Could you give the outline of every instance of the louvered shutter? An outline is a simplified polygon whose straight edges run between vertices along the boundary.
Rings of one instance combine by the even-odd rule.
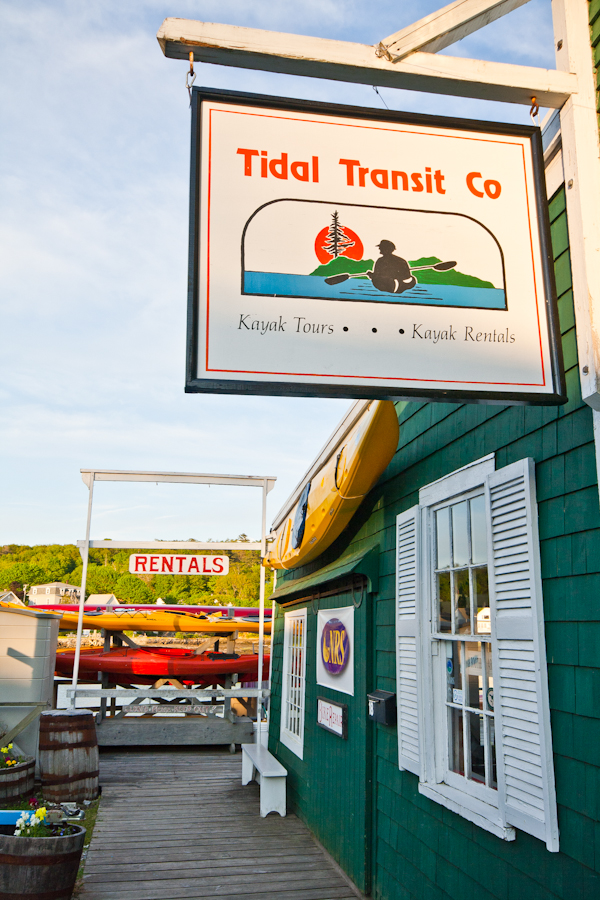
[[[558,830],[549,707],[539,547],[537,507],[535,496],[535,468],[533,459],[524,459],[489,475],[485,481],[490,523],[490,601],[492,617],[494,696],[497,742],[498,779],[500,808],[506,823],[544,840],[549,851],[558,851]]]
[[[415,506],[398,516],[396,522],[396,635],[397,679],[397,718],[399,767],[420,775],[420,722],[418,698],[419,662],[417,617],[418,613],[419,515],[419,506]]]

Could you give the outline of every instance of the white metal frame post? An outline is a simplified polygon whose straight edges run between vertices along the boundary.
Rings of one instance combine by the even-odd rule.
[[[265,569],[262,562],[266,554],[266,513],[267,495],[275,486],[276,477],[220,475],[213,474],[81,469],[82,478],[89,491],[85,541],[77,541],[83,561],[81,591],[78,614],[77,634],[71,690],[69,692],[72,707],[76,705],[88,562],[90,548],[135,549],[154,549],[162,551],[170,549],[219,550],[259,550],[261,555],[259,609],[259,648],[258,659],[257,742],[260,742],[262,703],[262,667],[264,656]],[[94,485],[95,481],[201,484],[231,486],[258,487],[262,489],[261,538],[260,542],[136,541],[90,540]],[[238,696],[239,692],[224,692]]]
[[[556,70],[437,55],[439,51],[522,5],[529,0],[457,0],[379,42],[376,46],[175,18],[165,19],[156,36],[164,54],[169,58],[202,61],[216,64],[433,93],[553,108],[560,110],[580,376],[583,399],[593,410],[597,465],[600,483],[600,208],[600,165],[593,63],[588,18],[588,3],[583,0],[551,0],[557,63]]]
[[[84,543],[83,550],[80,550],[83,562],[81,587],[79,603],[77,631],[72,681],[72,686],[75,690],[77,686],[79,668],[85,598],[85,590],[87,578],[87,572],[89,556],[90,536],[93,499],[94,478],[92,477],[87,484],[89,490],[86,529],[86,535]],[[71,706],[75,707],[76,703],[75,694],[71,699]]]

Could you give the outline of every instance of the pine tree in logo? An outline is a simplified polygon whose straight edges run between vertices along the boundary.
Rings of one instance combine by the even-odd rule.
[[[332,222],[328,230],[327,236],[323,245],[323,249],[327,251],[335,259],[356,244],[346,233],[346,229],[339,222],[339,216],[336,210],[332,216]]]

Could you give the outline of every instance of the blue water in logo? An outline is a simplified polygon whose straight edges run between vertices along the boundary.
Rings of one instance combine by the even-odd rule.
[[[468,287],[453,285],[430,285],[418,284],[412,289],[401,294],[390,294],[376,290],[368,278],[353,278],[336,285],[328,285],[322,276],[284,274],[246,271],[244,275],[244,293],[249,294],[279,297],[288,297],[311,298],[401,304],[475,308],[502,310],[507,309],[505,290],[490,288]]]

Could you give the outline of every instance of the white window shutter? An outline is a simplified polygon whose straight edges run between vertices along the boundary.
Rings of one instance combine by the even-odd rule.
[[[493,627],[493,663],[499,799],[505,822],[543,840],[550,851],[558,851],[559,845],[547,675],[534,460],[524,459],[486,476],[486,491],[491,528],[489,566],[490,596]]]
[[[397,673],[397,718],[399,767],[420,775],[420,740],[419,689],[419,643],[417,636],[419,581],[418,576],[419,554],[419,506],[417,505],[397,516],[396,523],[396,651]]]

